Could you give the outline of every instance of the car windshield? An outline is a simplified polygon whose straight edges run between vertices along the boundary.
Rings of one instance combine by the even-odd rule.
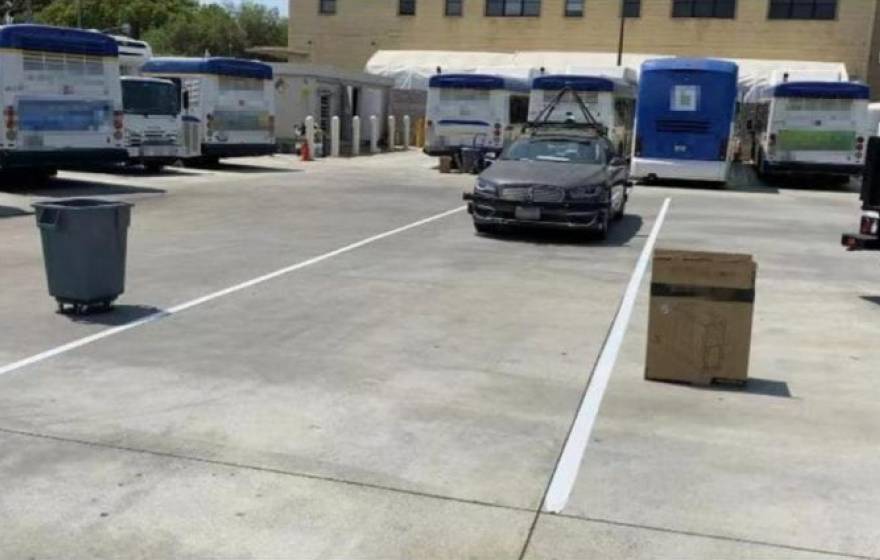
[[[565,163],[590,163],[595,164],[604,163],[604,151],[599,143],[593,140],[585,140],[558,138],[554,139],[542,138],[521,138],[515,142],[506,150],[501,159],[506,160],[529,161],[541,161]]]

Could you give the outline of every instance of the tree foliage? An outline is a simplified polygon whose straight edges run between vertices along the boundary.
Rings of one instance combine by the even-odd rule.
[[[200,5],[199,0],[31,0],[35,20],[48,24],[75,27],[81,15],[82,27],[122,33],[124,26],[130,26],[131,36],[149,41],[155,53],[165,55],[179,55],[200,56],[207,52],[220,56],[245,56],[249,47],[261,45],[282,46],[287,45],[287,19],[281,17],[276,9],[271,9],[252,0],[244,0],[238,4],[233,3]],[[13,16],[20,22],[25,17],[27,0],[13,0]]]
[[[133,37],[139,37],[148,30],[166,25],[175,16],[197,9],[198,5],[197,0],[54,0],[37,14],[37,20],[48,24],[73,27],[77,26],[81,15],[83,27],[89,29],[112,30],[118,33],[124,24],[130,25]]]

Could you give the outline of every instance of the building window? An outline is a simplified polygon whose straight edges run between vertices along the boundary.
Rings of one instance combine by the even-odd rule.
[[[416,0],[399,0],[399,15],[403,15],[410,16],[416,15]]]
[[[541,0],[486,0],[486,16],[506,16],[510,17],[535,16],[540,16]]]
[[[319,14],[327,15],[331,15],[336,14],[336,0],[319,0]]]
[[[837,0],[770,0],[769,7],[768,19],[785,19],[830,20],[836,19],[837,5]]]
[[[640,18],[641,0],[622,0],[622,11],[623,17],[628,18]]]
[[[445,16],[463,16],[463,0],[445,0]]]
[[[583,17],[584,13],[584,0],[565,0],[565,17]]]
[[[727,18],[732,19],[735,17],[736,5],[736,0],[673,0],[673,8],[672,17],[681,18]]]

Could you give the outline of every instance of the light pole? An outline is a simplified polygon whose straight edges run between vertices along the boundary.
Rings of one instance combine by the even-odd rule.
[[[626,10],[626,0],[621,0],[620,11],[620,17],[619,36],[618,45],[617,66],[622,66],[622,61],[624,41],[625,32]]]

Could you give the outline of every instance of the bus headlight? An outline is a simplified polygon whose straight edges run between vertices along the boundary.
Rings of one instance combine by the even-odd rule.
[[[596,199],[600,197],[602,193],[602,187],[599,185],[589,185],[587,186],[576,187],[568,190],[568,196],[573,200],[587,200]]]
[[[478,178],[476,182],[474,190],[475,194],[485,196],[497,196],[497,186],[494,184],[482,178]]]

